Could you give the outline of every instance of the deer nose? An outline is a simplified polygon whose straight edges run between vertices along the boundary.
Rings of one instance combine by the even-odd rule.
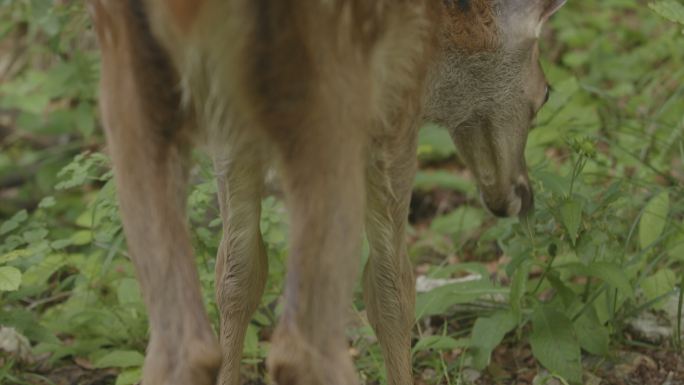
[[[529,213],[533,208],[533,194],[526,179],[521,178],[519,182],[511,186],[508,195],[503,199],[493,199],[485,194],[481,193],[481,198],[485,205],[493,215],[501,218],[515,216],[523,217]]]
[[[501,218],[505,218],[510,216],[508,212],[508,208],[507,207],[503,207],[495,208],[489,207],[489,209],[494,216]]]
[[[532,191],[528,183],[519,183],[515,188],[515,193],[520,200],[520,209],[518,215],[519,217],[523,217],[530,213],[534,207],[534,196]]]

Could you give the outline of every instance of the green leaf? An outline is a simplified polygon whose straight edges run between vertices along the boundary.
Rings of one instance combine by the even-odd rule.
[[[577,299],[577,294],[562,281],[558,273],[554,271],[550,271],[547,277],[548,281],[550,282],[552,287],[556,290],[557,294],[560,298],[565,306],[569,306],[574,303]]]
[[[678,261],[684,261],[684,230],[682,232],[673,237],[668,244],[668,253],[671,258]]]
[[[650,276],[645,278],[641,284],[641,287],[647,300],[650,301],[662,296],[673,290],[676,284],[676,275],[674,271],[670,269],[663,269]]]
[[[60,342],[58,338],[52,332],[42,325],[39,319],[40,315],[25,309],[13,309],[9,312],[0,312],[0,325],[13,327],[32,341],[37,342],[59,344]]]
[[[633,297],[633,292],[632,287],[622,267],[618,266],[617,264],[606,262],[596,262],[591,264],[585,269],[587,275],[595,277],[602,280],[618,290],[623,295],[627,297]]]
[[[93,226],[93,214],[91,210],[86,210],[78,216],[75,222],[78,226],[88,229],[91,229]]]
[[[24,249],[17,249],[19,250],[10,251],[10,252],[0,256],[0,263],[6,263],[10,262],[19,258],[25,257],[31,254],[30,250]]]
[[[577,199],[567,198],[561,205],[560,210],[561,220],[567,231],[573,245],[575,244],[579,231],[582,220],[583,201]]]
[[[471,339],[471,350],[473,357],[473,368],[480,370],[485,369],[489,364],[492,352],[497,345],[499,345],[507,333],[513,329],[517,324],[516,318],[512,312],[506,311],[496,313],[489,317],[481,317],[477,319],[473,328]]]
[[[530,268],[528,263],[522,263],[515,271],[512,278],[509,300],[511,308],[511,311],[518,323],[522,318],[522,303],[527,287],[528,277]]]
[[[244,357],[259,357],[259,335],[258,337],[259,329],[255,326],[249,323],[245,336],[243,352]]]
[[[21,235],[27,244],[35,244],[46,238],[49,233],[47,229],[42,228],[32,230],[26,231]]]
[[[50,247],[55,250],[60,250],[72,245],[72,240],[70,239],[59,239],[50,243]]]
[[[0,291],[14,291],[18,290],[22,280],[22,276],[21,272],[17,269],[13,267],[8,266],[0,267]]]
[[[74,232],[70,239],[72,244],[78,246],[86,245],[90,243],[92,240],[92,236],[93,234],[91,230],[82,230]]]
[[[427,160],[440,160],[448,158],[452,156],[456,153],[456,149],[450,136],[447,130],[441,127],[434,125],[427,125],[419,131],[419,139],[418,154],[419,158]]]
[[[621,294],[627,297],[633,297],[633,291],[627,275],[625,273],[624,269],[616,264],[607,262],[596,262],[585,265],[578,262],[574,262],[563,265],[562,269],[567,269],[577,275],[581,275],[593,277],[600,279],[606,283],[619,290]]]
[[[47,196],[41,200],[38,207],[42,209],[44,209],[52,207],[56,204],[56,201],[54,197],[52,196]]]
[[[559,375],[571,382],[577,384],[581,383],[582,368],[580,360],[581,356],[580,346],[574,331],[573,324],[567,316],[548,305],[540,305],[535,310],[532,316],[532,324],[533,328],[530,338],[533,354],[538,361],[551,372]]]
[[[93,365],[97,368],[109,368],[113,367],[118,368],[141,367],[144,361],[144,355],[136,351],[117,350],[109,353],[97,360]]]
[[[481,280],[451,284],[434,289],[426,293],[421,293],[417,296],[416,303],[416,315],[418,319],[427,316],[446,313],[449,309],[455,305],[470,302],[482,297],[490,295],[504,295],[508,294],[508,290],[494,287],[488,279],[479,279]]]
[[[432,222],[430,226],[432,230],[444,235],[449,235],[453,238],[457,238],[471,231],[480,227],[483,221],[484,215],[482,210],[466,206],[462,206],[457,209],[445,215],[435,218]]]
[[[659,1],[650,3],[649,6],[652,9],[658,14],[663,17],[669,20],[680,24],[684,24],[684,5],[674,0],[659,0]]]
[[[607,328],[600,323],[597,315],[593,307],[588,307],[584,313],[574,322],[574,327],[581,347],[588,352],[595,355],[604,356],[609,353],[610,334]]]
[[[568,191],[570,183],[568,178],[555,173],[543,171],[533,171],[533,178],[542,184],[544,189],[549,191],[558,196],[562,196]]]
[[[432,349],[433,350],[452,350],[467,347],[469,343],[468,339],[455,339],[448,336],[444,336],[439,335],[435,336],[427,336],[420,339],[412,349],[412,353],[415,354],[415,353]]]
[[[28,214],[26,210],[22,210],[17,212],[13,217],[3,223],[0,227],[0,235],[3,235],[19,227],[19,225],[27,219],[28,219]]]
[[[648,203],[645,208],[639,224],[639,235],[640,245],[642,249],[645,249],[658,239],[662,233],[666,224],[669,207],[669,193],[664,191],[652,198]]]
[[[476,190],[475,184],[471,181],[457,174],[458,173],[442,170],[430,170],[424,171],[422,170],[417,172],[414,183],[414,189],[418,191],[431,191],[437,188],[459,191],[471,195],[475,194]]]
[[[23,281],[25,286],[31,286],[43,284],[48,280],[51,275],[66,264],[65,256],[61,254],[51,254],[44,259],[39,263],[31,265],[25,272]]]
[[[131,278],[123,278],[119,284],[117,290],[117,296],[119,304],[123,305],[142,302],[140,291],[138,283],[135,279]]]
[[[115,385],[133,385],[139,383],[142,377],[142,368],[135,368],[133,369],[128,369],[121,372],[117,378]]]

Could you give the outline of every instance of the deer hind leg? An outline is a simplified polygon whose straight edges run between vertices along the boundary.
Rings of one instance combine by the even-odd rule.
[[[275,115],[265,124],[280,156],[280,169],[290,216],[290,252],[285,286],[284,309],[274,335],[268,362],[269,370],[275,382],[280,385],[353,385],[359,382],[349,355],[345,331],[359,259],[365,201],[365,141],[368,124],[367,104],[362,97],[369,94],[360,76],[342,75],[319,81],[330,82],[319,87],[326,95],[320,95],[313,88],[304,105],[290,105],[284,110],[275,109]],[[344,85],[359,92],[337,92],[345,90]],[[358,80],[361,84],[349,84]]]
[[[186,163],[190,145],[187,118],[179,110],[180,99],[176,92],[176,76],[164,53],[150,35],[140,9],[140,1],[92,1],[91,5],[102,53],[102,73],[100,97],[103,120],[113,163],[125,234],[147,308],[151,325],[151,336],[144,368],[143,385],[213,385],[220,362],[220,351],[204,309],[185,216],[186,184]]]
[[[330,121],[329,137],[306,136],[307,140],[297,145],[297,151],[288,155],[283,163],[284,180],[289,208],[291,212],[291,253],[289,257],[285,293],[285,307],[275,334],[269,359],[269,367],[275,382],[281,385],[318,385],[327,384],[352,385],[358,382],[349,354],[345,335],[346,319],[349,309],[359,258],[364,201],[363,166],[360,142],[355,138],[342,138],[343,127],[331,127],[339,122]]]
[[[223,236],[220,246],[216,264],[216,291],[220,314],[220,341],[223,352],[223,361],[219,378],[219,385],[240,385],[240,364],[246,329],[253,314],[260,302],[267,276],[267,255],[260,231],[261,198],[263,189],[265,158],[262,148],[263,141],[240,138],[228,139],[229,149],[213,156],[218,181],[219,199],[223,224]]]
[[[411,262],[408,258],[405,241],[405,235],[413,178],[415,174],[415,134],[410,139],[401,143],[401,148],[379,150],[373,151],[378,156],[370,163],[368,171],[366,231],[370,247],[370,254],[363,276],[364,296],[369,320],[376,333],[383,352],[389,385],[408,385],[413,384],[410,350],[411,346],[411,331],[414,321],[415,287]],[[391,143],[387,141],[374,147],[382,149],[381,145]]]

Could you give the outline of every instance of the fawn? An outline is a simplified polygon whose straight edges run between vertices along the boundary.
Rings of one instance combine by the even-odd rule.
[[[273,164],[281,174],[289,215],[291,234],[283,313],[273,337],[267,366],[274,381],[280,385],[357,384],[358,379],[347,351],[344,316],[351,301],[363,228],[368,236],[371,253],[362,277],[368,316],[382,348],[390,385],[411,385],[411,329],[414,322],[414,280],[405,245],[405,230],[416,163],[417,131],[425,120],[445,125],[476,179],[485,205],[497,216],[514,216],[530,211],[533,201],[523,154],[529,126],[548,96],[548,85],[539,63],[538,37],[543,23],[565,3],[561,0],[89,0],[102,54],[101,112],[112,158],[125,233],[152,325],[143,378],[144,385],[186,385],[239,385],[241,351],[248,322],[259,304],[267,275],[267,257],[258,225],[265,173]],[[203,142],[214,162],[224,232],[216,263],[216,291],[220,313],[220,334],[217,342],[203,306],[185,214],[188,155],[194,143]]]

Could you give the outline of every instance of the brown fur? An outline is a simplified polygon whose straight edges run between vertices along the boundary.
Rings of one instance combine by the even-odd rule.
[[[183,31],[187,31],[194,22],[198,11],[202,6],[203,0],[196,0],[192,2],[181,0],[168,0],[168,6],[171,14],[173,15],[175,24]]]
[[[344,316],[351,301],[363,228],[369,238],[370,256],[363,274],[364,297],[369,318],[383,350],[389,385],[412,384],[410,349],[415,297],[412,268],[406,252],[405,231],[415,165],[417,130],[425,118],[445,124],[459,144],[467,163],[472,167],[491,210],[510,215],[523,211],[529,191],[522,153],[528,124],[542,103],[545,81],[536,61],[534,39],[524,33],[500,33],[506,26],[533,26],[545,17],[531,7],[525,18],[512,20],[504,0],[471,0],[467,9],[433,0],[90,0],[102,52],[101,109],[114,166],[125,232],[150,316],[152,334],[144,370],[144,385],[211,385],[218,374],[220,385],[239,385],[241,352],[247,326],[260,301],[267,275],[267,257],[258,225],[266,170],[275,163],[281,174],[290,215],[291,235],[283,314],[273,337],[268,366],[275,382],[282,385],[356,384],[358,380],[346,348]],[[216,291],[220,314],[219,345],[215,341],[203,305],[185,218],[188,154],[193,143],[202,139],[215,164],[224,232],[216,263]],[[547,4],[561,0],[538,0]]]
[[[446,38],[453,42],[454,46],[470,53],[495,50],[499,46],[500,40],[499,31],[496,24],[495,15],[492,1],[486,0],[468,0],[464,1],[454,2],[449,6],[445,10],[450,21],[445,29]]]

